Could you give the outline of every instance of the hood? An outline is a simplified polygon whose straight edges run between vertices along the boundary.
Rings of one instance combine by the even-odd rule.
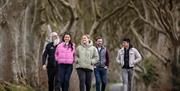
[[[89,47],[93,46],[93,41],[91,40],[90,39],[89,44],[85,45],[81,42],[81,45],[84,47]]]

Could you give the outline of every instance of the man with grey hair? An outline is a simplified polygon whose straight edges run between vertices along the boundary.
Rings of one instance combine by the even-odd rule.
[[[123,39],[122,47],[118,52],[117,58],[117,62],[121,65],[122,69],[122,73],[123,87],[123,91],[132,91],[132,84],[133,72],[133,68],[142,58],[140,54],[136,48],[133,48],[131,44],[130,43],[130,39],[126,38]]]
[[[56,32],[52,32],[51,34],[50,32],[50,36],[51,42],[47,44],[45,50],[44,50],[42,58],[43,70],[46,70],[47,68],[48,82],[48,91],[54,91],[55,79],[57,68],[57,64],[55,60],[55,56],[54,56],[56,48],[60,41],[58,34]],[[47,63],[46,61],[47,58]]]

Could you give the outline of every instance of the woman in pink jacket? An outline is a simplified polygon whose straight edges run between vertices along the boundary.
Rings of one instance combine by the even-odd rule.
[[[62,38],[62,42],[57,46],[55,53],[55,58],[58,64],[58,69],[57,76],[58,76],[57,78],[56,91],[60,91],[60,89],[62,89],[61,91],[68,91],[69,86],[69,82],[73,68],[74,58],[75,60],[74,56],[75,50],[75,45],[76,44],[72,43],[71,39],[71,35],[69,33],[65,33]]]

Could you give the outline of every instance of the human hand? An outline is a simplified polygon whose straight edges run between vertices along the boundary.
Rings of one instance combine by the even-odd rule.
[[[46,70],[47,69],[45,64],[44,66],[43,64],[43,70]]]
[[[103,68],[108,69],[108,67],[106,66]]]

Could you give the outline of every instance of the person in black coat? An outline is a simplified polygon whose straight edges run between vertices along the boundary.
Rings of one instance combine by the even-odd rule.
[[[47,70],[48,80],[48,91],[54,91],[55,87],[55,80],[57,68],[57,64],[55,58],[55,56],[54,56],[56,48],[59,43],[60,40],[58,34],[56,32],[52,32],[50,35],[50,39],[53,41],[47,44],[42,56],[42,58],[43,70]]]

